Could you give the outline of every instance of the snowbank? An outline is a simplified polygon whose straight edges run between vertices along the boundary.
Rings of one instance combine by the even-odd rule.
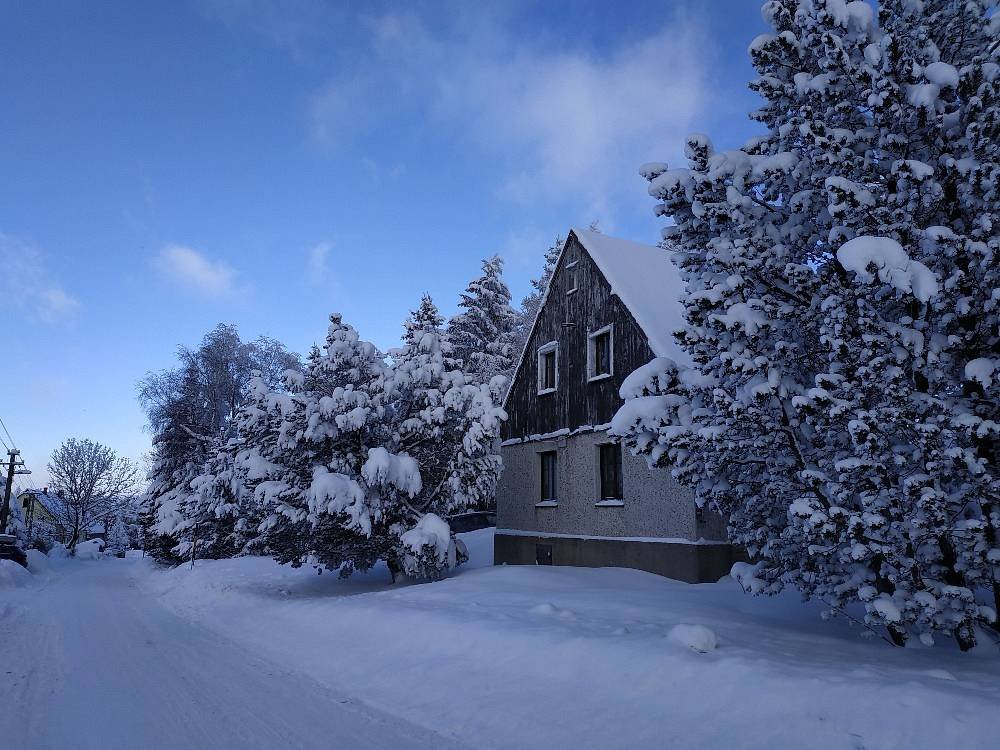
[[[924,748],[990,746],[995,740],[995,707],[1000,699],[1000,660],[965,656],[948,647],[895,649],[877,639],[865,641],[848,621],[822,622],[818,606],[803,605],[795,594],[751,598],[729,577],[716,584],[691,586],[634,570],[489,565],[488,531],[464,535],[474,567],[438,583],[392,586],[384,567],[345,581],[305,568],[293,570],[259,557],[200,563],[164,572],[137,563],[141,585],[182,616],[202,623],[287,668],[302,671],[339,692],[475,747],[611,747]]]
[[[12,560],[0,559],[0,590],[7,588],[19,588],[31,585],[33,581],[32,574],[27,570]]]
[[[77,544],[75,550],[74,557],[79,560],[95,560],[100,558],[104,547],[104,542],[98,539],[95,539]]]
[[[28,568],[31,573],[38,574],[49,572],[50,568],[49,558],[45,553],[35,549],[30,549],[26,552]]]

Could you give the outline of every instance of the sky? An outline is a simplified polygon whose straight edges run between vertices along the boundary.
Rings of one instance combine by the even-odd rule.
[[[0,0],[0,318],[6,343],[0,374],[0,417],[21,450],[36,486],[45,484],[48,454],[67,437],[92,438],[138,461],[151,444],[134,386],[145,373],[173,366],[177,345],[194,345],[219,322],[236,324],[245,340],[266,333],[298,352],[323,339],[329,314],[338,311],[367,339],[384,348],[396,345],[408,310],[428,291],[447,315],[455,312],[459,294],[488,255],[501,254],[515,301],[525,294],[547,247],[570,227],[598,221],[603,232],[653,244],[661,226],[637,168],[648,160],[683,165],[683,138],[691,132],[706,132],[718,148],[737,147],[758,128],[746,115],[756,106],[746,48],[764,28],[756,1],[714,0],[705,3],[636,1],[327,3],[316,0],[178,0],[174,2]]]

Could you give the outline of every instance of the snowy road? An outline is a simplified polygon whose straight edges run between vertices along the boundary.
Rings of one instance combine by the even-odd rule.
[[[456,748],[452,741],[350,701],[304,676],[257,657],[226,638],[175,615],[137,588],[124,560],[60,565],[39,588],[0,590],[0,745],[6,748],[198,749],[219,748]]]

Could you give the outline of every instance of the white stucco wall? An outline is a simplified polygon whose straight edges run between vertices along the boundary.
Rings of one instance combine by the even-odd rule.
[[[699,523],[692,492],[676,483],[665,469],[648,469],[644,459],[633,456],[627,449],[623,450],[622,464],[624,504],[620,507],[602,507],[595,504],[600,499],[598,445],[609,441],[604,432],[587,432],[559,439],[506,445],[501,449],[505,468],[498,488],[497,508],[499,529],[614,537],[662,537],[686,539],[726,539],[721,519],[707,512]],[[540,497],[540,473],[538,452],[557,450],[558,502],[557,507],[536,507]]]

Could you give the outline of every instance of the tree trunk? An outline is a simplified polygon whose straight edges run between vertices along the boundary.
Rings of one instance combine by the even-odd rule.
[[[397,582],[397,577],[402,570],[396,561],[392,559],[387,559],[386,563],[389,570],[391,576],[391,580],[393,584]]]
[[[955,629],[954,636],[962,652],[966,652],[973,648],[976,644],[975,636],[972,628],[969,624],[964,624]]]
[[[992,585],[994,604],[994,611],[997,615],[989,625],[995,630],[1000,631],[1000,586],[996,580],[992,579]]]
[[[898,647],[905,647],[908,638],[907,633],[903,629],[893,625],[888,625],[886,628],[888,636],[893,644]]]

